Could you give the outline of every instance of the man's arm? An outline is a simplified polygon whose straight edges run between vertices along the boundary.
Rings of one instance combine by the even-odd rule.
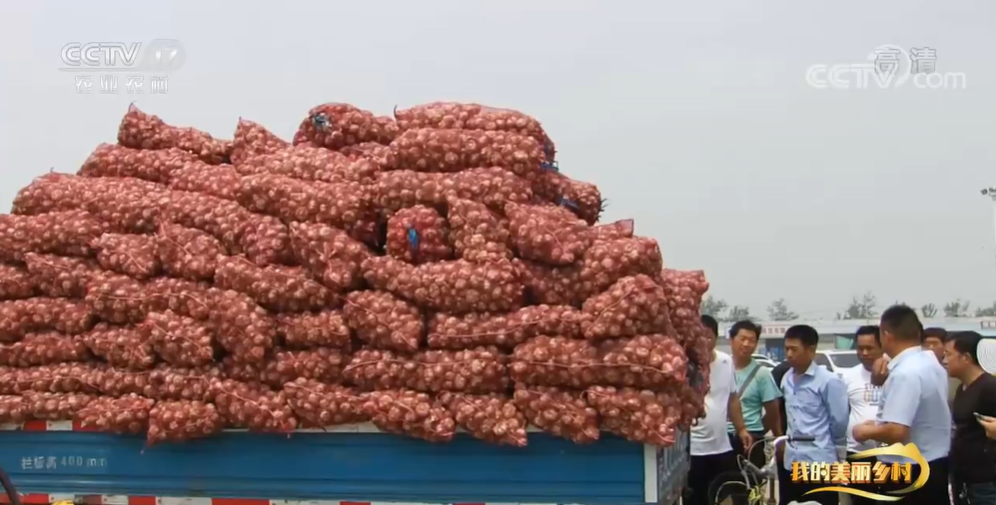
[[[770,372],[765,371],[758,384],[762,405],[764,410],[763,423],[766,430],[771,431],[774,436],[781,436],[781,420],[779,399],[782,397],[781,392]]]
[[[728,405],[729,418],[738,434],[747,430],[742,411],[741,403],[737,393],[733,393],[729,396]]]
[[[836,441],[843,441],[846,437],[846,431],[849,419],[849,405],[846,387],[840,378],[833,376],[829,380],[823,390],[824,402],[828,409],[830,421],[830,427],[832,438]]]
[[[900,443],[908,443],[910,438],[910,427],[919,403],[921,388],[920,380],[916,377],[904,377],[905,380],[890,380],[888,393],[882,392],[885,399],[882,409],[881,423],[867,423],[855,427],[855,439],[860,442],[871,439],[887,444]]]

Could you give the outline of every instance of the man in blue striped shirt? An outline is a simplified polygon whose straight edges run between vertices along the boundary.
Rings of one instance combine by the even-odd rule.
[[[833,463],[839,461],[837,446],[844,446],[849,416],[849,405],[845,386],[837,375],[814,362],[819,339],[818,333],[813,327],[806,325],[797,325],[789,328],[784,337],[785,358],[792,366],[791,372],[785,374],[781,382],[781,388],[784,393],[789,436],[814,436],[816,441],[791,443],[786,446],[784,456],[784,466],[791,476],[793,463]],[[836,492],[822,492],[802,497],[806,492],[827,484],[794,482],[790,478],[779,482],[780,499],[783,504],[795,500],[801,502],[809,500],[818,502],[824,505],[837,505],[838,497]]]

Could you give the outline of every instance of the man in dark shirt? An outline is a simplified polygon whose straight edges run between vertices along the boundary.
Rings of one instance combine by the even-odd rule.
[[[956,390],[952,411],[954,431],[951,447],[952,487],[956,505],[996,505],[996,449],[987,438],[984,428],[977,422],[976,415],[996,417],[996,377],[986,373],[979,365],[977,348],[982,338],[977,332],[960,332],[950,337],[945,344],[944,359],[949,375],[958,379],[962,385]]]

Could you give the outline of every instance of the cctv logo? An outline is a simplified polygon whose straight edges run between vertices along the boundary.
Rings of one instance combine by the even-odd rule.
[[[186,53],[184,48],[178,40],[172,39],[157,39],[150,42],[145,49],[140,67],[144,71],[163,73],[169,73],[177,70],[184,64],[186,57]]]

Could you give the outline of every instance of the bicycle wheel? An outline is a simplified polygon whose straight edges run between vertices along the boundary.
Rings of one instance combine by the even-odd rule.
[[[752,488],[740,472],[732,471],[719,473],[710,483],[707,494],[708,505],[736,505],[747,504],[749,499]]]

